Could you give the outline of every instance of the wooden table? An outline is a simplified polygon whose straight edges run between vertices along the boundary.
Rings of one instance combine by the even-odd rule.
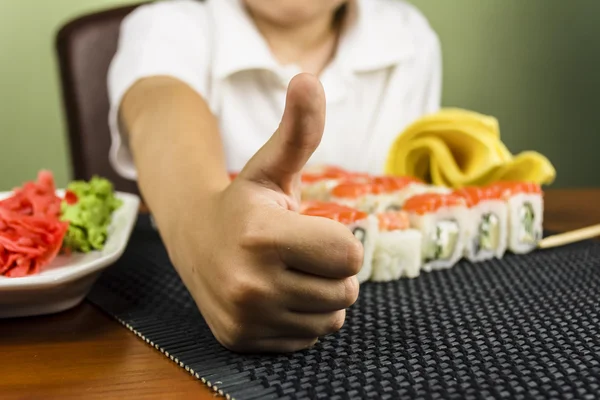
[[[138,399],[155,398],[159,399],[184,398],[207,399],[216,397],[213,393],[169,360],[90,304],[86,302],[75,309],[52,316],[0,321],[0,399],[88,399],[133,398]],[[569,230],[600,222],[600,189],[579,190],[550,190],[546,195],[545,225],[547,229],[559,231]]]

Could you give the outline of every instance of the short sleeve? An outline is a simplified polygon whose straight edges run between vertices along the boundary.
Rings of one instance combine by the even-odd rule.
[[[110,66],[107,83],[110,103],[109,125],[111,134],[110,162],[113,167],[122,177],[133,180],[137,179],[137,174],[129,148],[120,131],[118,117],[122,98],[133,84],[140,79],[155,76],[170,76],[182,81],[204,97],[209,96],[206,92],[208,87],[210,58],[209,43],[210,28],[206,7],[202,2],[191,0],[172,0],[140,6],[125,18],[121,26],[118,48]]]

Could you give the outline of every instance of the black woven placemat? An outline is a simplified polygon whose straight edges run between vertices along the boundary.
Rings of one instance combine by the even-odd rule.
[[[159,238],[146,219],[141,218],[123,257],[103,274],[88,298],[205,383],[221,393],[239,399],[283,399],[416,398],[421,399],[550,398],[585,399],[600,398],[600,243],[588,241],[562,248],[520,256],[507,255],[503,260],[472,265],[465,261],[450,270],[422,274],[421,278],[388,283],[367,283],[362,286],[358,302],[348,311],[346,324],[339,333],[326,337],[313,349],[289,355],[271,356],[243,356],[229,352],[216,342],[171,265]]]

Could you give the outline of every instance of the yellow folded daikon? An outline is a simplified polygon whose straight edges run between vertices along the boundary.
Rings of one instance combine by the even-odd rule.
[[[432,184],[456,188],[473,185],[484,185],[499,181],[526,181],[541,184],[550,184],[555,180],[556,171],[548,159],[537,152],[529,151],[513,156],[500,139],[499,125],[496,118],[471,111],[454,108],[449,108],[421,118],[413,123],[400,134],[391,147],[385,167],[386,173],[392,175],[413,176]]]

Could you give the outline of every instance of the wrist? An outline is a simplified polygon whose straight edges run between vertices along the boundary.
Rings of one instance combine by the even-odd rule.
[[[182,188],[179,190],[175,190],[168,193],[162,192],[150,205],[150,209],[165,245],[169,248],[175,243],[185,242],[185,236],[189,234],[191,229],[195,231],[208,224],[210,216],[214,215],[216,206],[222,191],[216,189],[208,190],[206,187],[201,190],[195,190],[191,188]]]

